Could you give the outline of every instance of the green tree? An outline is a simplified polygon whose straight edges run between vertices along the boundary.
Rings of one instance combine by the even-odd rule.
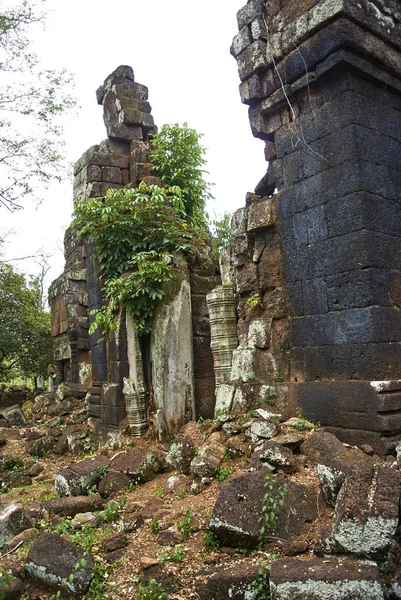
[[[210,189],[211,185],[205,180],[204,175],[208,172],[203,169],[206,163],[205,155],[207,151],[199,144],[203,134],[198,134],[195,130],[188,127],[187,122],[182,126],[176,124],[163,126],[160,131],[153,139],[151,157],[152,168],[157,174],[167,187],[178,186],[181,190],[186,215],[190,224],[201,231],[207,231],[207,216],[205,210],[207,200],[213,198]]]
[[[80,235],[87,235],[88,239],[96,244],[96,252],[104,282],[103,292],[107,303],[97,315],[89,331],[93,332],[97,326],[102,326],[106,334],[115,328],[115,319],[122,307],[126,307],[133,319],[139,334],[150,332],[151,321],[156,301],[164,296],[164,284],[174,277],[173,260],[174,253],[182,251],[190,251],[196,236],[186,221],[180,188],[172,186],[167,189],[152,185],[148,186],[143,182],[135,189],[109,189],[104,198],[95,198],[76,204],[73,225],[78,228]]]
[[[38,57],[31,51],[32,44],[30,38],[36,27],[43,24],[46,16],[41,9],[46,0],[21,0],[10,3],[3,0],[0,7],[0,72],[1,76],[0,93],[0,207],[6,208],[12,211],[22,208],[22,203],[25,197],[35,198],[35,191],[39,185],[46,187],[52,179],[60,180],[60,175],[66,166],[61,138],[62,130],[60,118],[66,110],[74,106],[74,99],[65,91],[71,87],[71,77],[64,71],[41,70]]]
[[[18,375],[27,376],[46,375],[48,364],[52,362],[52,341],[50,327],[50,314],[43,309],[39,280],[34,278],[28,285],[23,275],[16,272],[11,265],[0,261],[0,381],[8,381],[13,377]]]

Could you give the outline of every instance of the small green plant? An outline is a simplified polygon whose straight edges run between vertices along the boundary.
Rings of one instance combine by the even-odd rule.
[[[178,492],[177,494],[179,499],[182,500],[185,498],[186,492],[185,486],[181,485],[178,490]]]
[[[108,594],[111,590],[111,586],[108,578],[111,572],[111,567],[108,567],[104,562],[100,560],[96,560],[94,564],[94,568],[93,575],[89,589],[86,596],[85,595],[86,600],[102,600],[105,598],[112,598],[112,595],[109,596]]]
[[[269,575],[272,565],[274,561],[280,558],[280,554],[270,554],[268,561],[259,561],[259,565],[257,577],[254,581],[252,586],[254,591],[254,600],[270,600],[271,598],[270,590]]]
[[[185,553],[184,549],[182,545],[178,545],[174,548],[168,547],[166,548],[161,557],[162,561],[168,563],[179,563],[184,559]]]
[[[0,600],[5,600],[7,597],[8,593],[8,589],[15,578],[14,577],[9,571],[6,567],[3,567],[0,572]]]
[[[294,428],[299,431],[309,431],[314,430],[320,428],[321,426],[320,422],[311,422],[304,418],[301,418],[298,422],[293,425]]]
[[[189,507],[187,507],[184,512],[184,516],[183,519],[177,522],[177,527],[182,534],[186,537],[190,536],[190,535],[196,531],[193,521],[193,510]]]
[[[264,487],[264,494],[262,506],[262,514],[258,521],[260,526],[259,535],[259,546],[262,546],[265,534],[274,527],[277,516],[277,511],[284,506],[284,498],[288,492],[288,486],[285,484],[278,484],[276,479],[269,474],[267,474],[265,478]]]
[[[203,543],[203,544],[206,549],[211,552],[215,552],[219,550],[220,546],[220,542],[217,537],[213,532],[209,531],[208,531],[204,534]]]
[[[159,487],[157,487],[155,493],[155,495],[161,499],[165,498],[164,497],[164,493],[163,488]]]
[[[280,383],[284,381],[284,377],[279,371],[275,371],[273,374],[273,382],[278,383]]]
[[[168,600],[168,595],[164,588],[154,579],[150,579],[147,583],[139,585],[137,593],[136,600]]]
[[[234,473],[234,469],[233,468],[225,467],[221,465],[219,465],[216,469],[216,478],[220,481],[222,482],[232,474]]]
[[[120,513],[124,508],[127,501],[124,497],[120,502],[116,503],[112,503],[105,507],[105,508],[99,515],[99,519],[102,524],[112,523],[118,519]]]
[[[155,534],[157,534],[160,530],[161,526],[160,521],[158,516],[154,516],[153,518],[149,520],[148,524],[152,533]]]
[[[245,303],[245,309],[247,310],[251,310],[257,307],[259,307],[263,308],[263,304],[259,293],[256,293],[249,297]]]

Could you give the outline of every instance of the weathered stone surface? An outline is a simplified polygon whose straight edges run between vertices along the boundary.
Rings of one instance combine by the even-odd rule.
[[[58,515],[63,517],[74,516],[79,513],[83,513],[90,512],[94,510],[100,510],[103,506],[104,503],[99,496],[68,496],[63,498],[47,500],[40,503],[41,514],[46,513],[50,515]]]
[[[112,552],[118,550],[127,546],[128,544],[128,538],[123,534],[115,534],[117,535],[110,536],[102,540],[102,547],[105,552]]]
[[[211,434],[209,438],[204,443],[200,448],[198,454],[191,462],[190,470],[193,474],[200,478],[207,477],[211,477],[215,476],[216,468],[223,462],[225,450],[224,437],[221,433],[216,432]]]
[[[295,450],[299,448],[303,442],[306,437],[300,433],[281,433],[273,438],[273,442],[278,445],[287,447],[291,449],[291,450]]]
[[[35,541],[29,552],[25,566],[26,573],[32,578],[37,579],[46,584],[52,584],[59,587],[65,585],[70,592],[83,594],[88,590],[92,576],[93,570],[93,560],[91,556],[85,556],[86,563],[86,567],[78,566],[81,560],[84,556],[84,551],[63,538],[53,534],[45,532]],[[72,573],[72,581],[69,580]]]
[[[30,542],[38,537],[39,533],[40,533],[38,529],[34,528],[29,528],[31,529],[26,529],[9,540],[5,543],[3,549],[4,553],[11,552],[17,547],[21,546],[23,544]]]
[[[379,571],[375,563],[366,561],[359,561],[345,558],[340,560],[314,559],[304,561],[288,558],[274,562],[270,572],[270,587],[272,600],[320,600],[324,598],[332,600],[384,600],[385,596],[381,585]]]
[[[318,472],[323,492],[328,503],[335,506],[337,496],[348,472],[357,463],[368,465],[372,465],[375,461],[357,448],[346,447],[332,434],[320,431],[311,434],[301,446],[301,452],[307,456],[313,463],[317,463],[318,467]]]
[[[211,340],[210,345],[213,353],[214,367],[217,388],[221,384],[230,382],[231,371],[232,355],[238,344],[236,328],[236,317],[233,290],[231,286],[219,286],[206,296],[209,318],[211,334]]]
[[[161,469],[162,466],[159,457],[155,452],[142,448],[129,452],[120,454],[112,461],[111,466],[114,471],[118,471],[127,475],[132,479],[138,478],[141,482],[151,481]]]
[[[106,458],[100,455],[93,458],[86,459],[78,463],[72,464],[64,468],[56,475],[55,482],[55,487],[56,493],[60,496],[75,496],[86,495],[93,486],[97,486],[108,470],[110,466],[110,461]]]
[[[146,389],[143,368],[142,354],[139,340],[136,329],[129,314],[127,312],[126,317],[127,343],[127,355],[129,366],[129,378],[124,378],[123,394],[125,399],[127,415],[128,421],[133,435],[141,435],[147,430],[148,426],[146,411]]]
[[[112,497],[117,493],[128,487],[132,481],[130,477],[118,471],[110,470],[101,481],[99,484],[98,489],[99,494],[107,498]]]
[[[35,440],[29,445],[28,452],[33,456],[40,458],[47,456],[53,449],[56,444],[56,439],[52,436],[48,435],[36,440]]]
[[[262,469],[249,473],[232,477],[223,483],[207,527],[215,533],[222,545],[237,547],[257,547],[260,529],[259,517],[262,510],[264,494],[265,471]],[[309,488],[304,485],[288,482],[288,493],[284,499],[284,507],[277,512],[275,522],[271,530],[266,533],[266,540],[270,534],[273,538],[292,539],[307,531],[309,526],[318,516],[318,494],[316,489]],[[285,484],[282,477],[278,476],[273,479],[279,487]]]
[[[120,524],[120,530],[124,533],[130,533],[138,529],[144,524],[144,519],[142,515],[138,513],[139,514],[133,514],[123,518]]]
[[[9,427],[13,427],[17,428],[24,427],[28,424],[24,414],[19,405],[13,405],[13,406],[2,409],[1,413],[7,422]]]
[[[280,429],[280,424],[275,421],[256,421],[251,424],[250,428],[245,431],[246,435],[249,436],[254,443],[258,443],[262,439],[271,439],[279,433]]]
[[[191,438],[187,437],[178,437],[172,444],[166,456],[166,463],[184,474],[189,474],[191,471],[191,462],[195,455],[195,446]]]
[[[69,382],[64,382],[59,385],[56,391],[55,398],[56,396],[56,401],[60,402],[63,400],[70,398],[80,399],[84,399],[86,395],[87,391],[83,385],[75,383]]]
[[[207,582],[197,584],[196,588],[196,592],[200,600],[227,600],[227,598],[234,600],[249,600],[254,598],[254,590],[253,583],[257,577],[258,568],[254,561],[247,561],[233,567],[229,567],[211,572],[200,573],[199,575],[209,576]]]
[[[150,342],[154,399],[155,407],[161,411],[167,431],[170,435],[177,433],[184,423],[195,417],[194,377],[190,279],[187,263],[182,256],[177,256],[175,260],[176,268],[176,277],[166,287],[166,292],[162,302],[157,305],[155,312]]]
[[[274,441],[269,441],[264,443],[262,447],[256,449],[253,458],[253,464],[257,465],[261,463],[271,468],[275,471],[281,471],[287,473],[295,473],[297,469],[297,462],[292,451],[284,446],[281,446]]]
[[[27,529],[31,529],[33,526],[31,521],[26,513],[22,504],[18,503],[8,505],[0,511],[0,550],[4,546],[7,541],[23,531]]]
[[[347,552],[373,559],[383,558],[389,549],[398,525],[400,496],[401,490],[401,473],[395,471],[388,467],[374,467],[361,464],[353,466],[350,470],[337,499],[332,533],[325,543],[326,551],[334,551]]]

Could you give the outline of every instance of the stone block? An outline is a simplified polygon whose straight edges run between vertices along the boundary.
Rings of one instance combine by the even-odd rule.
[[[170,447],[166,457],[166,463],[179,471],[180,473],[187,474],[191,473],[191,462],[195,455],[195,447],[191,438],[178,436]]]
[[[252,204],[249,210],[247,231],[250,232],[268,227],[274,226],[276,223],[276,218],[275,199],[273,198],[266,198],[259,202],[256,202]]]
[[[401,474],[387,467],[356,464],[351,468],[337,499],[333,526],[330,537],[324,541],[326,552],[335,551],[350,553],[372,559],[381,559],[385,558],[389,550],[398,525],[401,479]]]
[[[55,491],[60,496],[75,496],[88,495],[89,491],[93,486],[97,486],[108,470],[110,466],[110,461],[106,458],[100,455],[93,458],[86,459],[80,462],[72,464],[67,467],[63,467],[56,476],[55,481]]]
[[[288,600],[292,598],[299,598],[303,600],[320,600],[325,597],[330,598],[346,598],[350,600],[384,600],[385,596],[380,580],[380,574],[377,566],[374,562],[359,561],[351,558],[331,559],[315,558],[304,561],[292,558],[286,558],[274,562],[270,574],[270,588],[273,600]]]
[[[219,431],[211,434],[207,440],[201,446],[197,455],[192,459],[190,467],[191,472],[200,479],[204,477],[214,477],[216,472],[217,467],[221,464],[224,458],[225,450],[224,437]]]
[[[132,479],[137,479],[142,482],[150,481],[155,478],[157,473],[161,470],[162,466],[160,458],[155,452],[146,450],[145,448],[139,448],[134,451],[119,454],[111,463],[111,468],[116,471],[126,474]]]
[[[254,548],[258,545],[260,528],[259,517],[261,513],[264,495],[265,470],[261,469],[248,473],[234,476],[223,483],[208,524],[208,528],[216,535],[221,543],[228,546]],[[278,510],[276,514],[276,520],[270,531],[266,532],[266,537],[292,539],[308,531],[309,526],[318,516],[318,497],[317,490],[300,484],[288,482],[288,492],[284,500],[284,507]],[[276,486],[283,486],[284,480],[278,476],[273,478]]]
[[[25,513],[23,505],[20,503],[12,503],[5,506],[0,512],[0,550],[4,546],[6,542],[27,529],[31,529],[33,526],[29,516]]]
[[[317,464],[320,483],[326,500],[330,505],[335,506],[338,494],[348,474],[356,463],[366,465],[369,469],[373,466],[374,460],[366,455],[358,448],[346,447],[331,433],[318,431],[311,434],[301,446],[301,452],[313,463]]]
[[[254,19],[259,17],[264,9],[264,4],[263,0],[249,0],[248,3],[237,12],[237,21],[239,29],[241,29],[254,20]]]
[[[81,566],[81,561],[84,557],[84,553],[82,549],[63,538],[54,534],[45,532],[41,534],[31,547],[25,565],[25,570],[28,575],[44,584],[60,587],[65,586],[70,592],[74,593],[85,594],[89,587],[93,573],[93,557],[85,555],[85,566]]]
[[[254,582],[257,577],[257,568],[252,561],[248,560],[233,567],[226,567],[211,573],[206,571],[204,575],[208,575],[207,583],[197,583],[195,590],[199,600],[225,600],[229,598],[232,600],[246,600],[254,597]],[[202,572],[198,572],[199,579],[203,579]]]
[[[103,385],[102,391],[101,410],[101,421],[103,425],[119,426],[126,416],[126,409],[125,400],[122,391],[122,385],[119,383],[108,383]]]
[[[252,43],[252,40],[250,28],[247,25],[240,30],[238,34],[236,34],[233,40],[230,50],[231,53],[235,58]]]

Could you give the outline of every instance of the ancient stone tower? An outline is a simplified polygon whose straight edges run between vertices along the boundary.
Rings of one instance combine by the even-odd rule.
[[[150,416],[160,436],[173,434],[186,422],[197,415],[212,417],[214,408],[215,384],[208,317],[205,296],[220,280],[206,244],[190,264],[178,256],[175,267],[179,274],[166,291],[166,295],[156,310],[152,334],[145,339],[139,340],[128,316],[122,312],[117,329],[106,343],[99,343],[101,332],[88,335],[89,324],[93,318],[92,311],[102,306],[102,282],[99,277],[95,247],[78,237],[74,229],[68,229],[65,236],[65,271],[52,285],[49,292],[58,382],[66,381],[86,385],[88,392],[87,396],[88,414],[100,435],[104,436],[116,429],[127,419],[133,433],[140,434],[147,429]],[[98,103],[103,106],[104,118],[108,138],[99,145],[91,147],[74,166],[74,202],[105,195],[107,189],[134,186],[141,181],[157,184],[161,181],[152,176],[149,160],[150,138],[156,131],[148,99],[148,89],[135,81],[131,67],[121,66],[109,76],[97,92]]]
[[[344,440],[355,444],[369,442],[378,452],[387,452],[401,434],[401,85],[401,2],[397,0],[250,0],[238,14],[239,30],[231,49],[239,67],[241,100],[249,106],[249,117],[253,135],[265,141],[265,155],[270,164],[266,175],[234,217],[232,263],[238,297],[240,346],[234,357],[235,394],[245,402],[253,396],[285,398],[287,409],[300,407],[304,415],[322,423]],[[246,299],[259,293],[263,307],[245,308]]]

